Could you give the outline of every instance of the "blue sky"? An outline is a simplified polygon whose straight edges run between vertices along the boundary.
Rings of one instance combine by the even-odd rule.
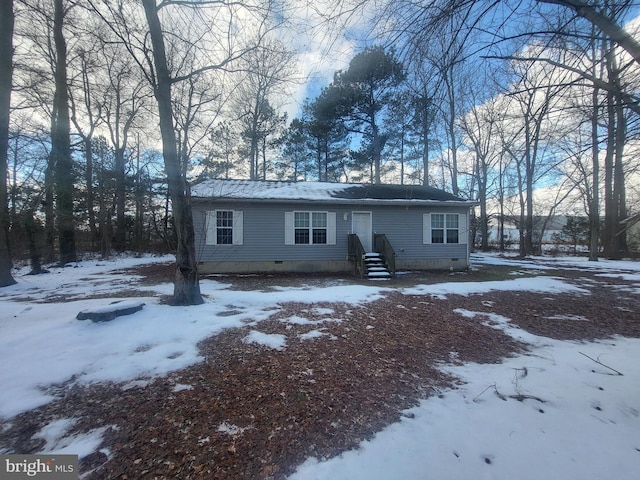
[[[345,20],[342,25],[322,23],[322,18],[319,12],[335,11],[336,3],[325,0],[314,1],[315,12],[304,6],[305,2],[297,2],[293,0],[291,10],[295,28],[287,28],[286,32],[281,32],[282,39],[299,51],[298,57],[301,83],[292,88],[285,110],[291,119],[298,115],[305,99],[313,99],[331,82],[336,71],[347,68],[351,58],[368,46],[376,44],[389,45],[389,39],[371,27],[370,20],[375,2],[365,2],[362,8]],[[499,2],[485,16],[482,23],[478,24],[479,30],[474,33],[473,42],[469,46],[469,50],[478,56],[490,54],[507,54],[522,46],[526,39],[523,37],[513,41],[499,41],[500,37],[509,37],[531,28],[528,24],[532,21],[539,21],[538,11],[555,11],[558,7],[527,0]],[[626,17],[626,20],[636,17],[640,12],[640,4],[633,5]],[[394,47],[401,51],[403,45],[395,43]],[[485,6],[487,2],[476,2],[480,6]],[[396,3],[402,9],[403,1]],[[408,59],[402,59],[406,65]],[[348,4],[361,2],[344,2]]]

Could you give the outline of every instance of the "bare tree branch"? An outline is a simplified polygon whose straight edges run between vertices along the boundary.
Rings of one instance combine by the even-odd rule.
[[[547,58],[535,57],[503,56],[487,56],[482,58],[495,59],[510,60],[528,62],[544,62],[554,66],[568,70],[591,82],[598,88],[608,91],[619,91],[619,87],[610,84],[584,71],[561,62]],[[625,106],[640,116],[640,100],[635,96],[622,91],[619,92],[625,102]]]
[[[640,64],[640,43],[636,40],[619,25],[609,17],[600,12],[592,5],[580,0],[536,0],[540,3],[555,4],[573,9],[577,15],[585,19],[595,25],[632,56],[636,63]]]
[[[593,358],[588,355],[587,355],[582,352],[577,352],[579,353],[587,358],[604,367],[615,372],[618,376],[622,376],[624,375],[620,372],[604,364],[598,360]]]

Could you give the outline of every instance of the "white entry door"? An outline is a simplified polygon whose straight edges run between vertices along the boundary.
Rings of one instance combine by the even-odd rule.
[[[373,252],[372,243],[372,227],[371,212],[352,212],[352,232],[358,236],[366,252]]]

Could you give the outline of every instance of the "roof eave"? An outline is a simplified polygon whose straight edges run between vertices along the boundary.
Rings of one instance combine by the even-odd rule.
[[[203,202],[221,200],[243,203],[254,203],[258,201],[262,203],[297,204],[301,203],[351,205],[388,205],[415,206],[420,205],[425,206],[434,205],[447,206],[470,207],[479,205],[479,202],[466,200],[426,200],[416,199],[412,200],[398,199],[344,199],[340,198],[326,199],[306,199],[302,198],[298,199],[288,198],[284,199],[270,198],[256,198],[230,197],[221,196],[219,197],[192,197],[192,201],[200,203]]]

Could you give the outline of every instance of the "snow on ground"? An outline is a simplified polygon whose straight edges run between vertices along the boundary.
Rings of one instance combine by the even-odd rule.
[[[135,277],[108,273],[142,263],[148,263],[150,259],[129,259],[106,262],[82,262],[75,268],[55,269],[49,274],[37,276],[16,275],[17,284],[0,290],[2,317],[0,324],[0,385],[0,417],[8,418],[52,401],[54,397],[46,391],[48,387],[66,382],[86,383],[106,381],[125,382],[162,375],[187,367],[201,360],[196,343],[227,328],[256,325],[278,311],[280,303],[300,301],[311,302],[331,302],[339,298],[344,302],[355,304],[375,300],[383,296],[384,289],[363,285],[330,285],[324,288],[300,287],[265,292],[228,290],[229,285],[210,280],[201,280],[201,290],[209,299],[202,306],[174,307],[160,304],[158,295],[171,294],[172,284],[139,287],[134,284]],[[122,300],[117,291],[122,290],[125,297],[134,288],[148,296],[133,299],[146,304],[140,312],[102,323],[75,320],[80,311],[107,307],[112,301]],[[57,303],[41,303],[62,295],[71,295],[71,300]],[[114,297],[96,299],[80,299],[95,293],[110,294]],[[266,341],[269,337],[257,338],[255,333],[252,341]],[[160,261],[171,261],[169,256]]]
[[[286,336],[281,334],[268,334],[260,332],[255,330],[251,330],[249,334],[242,340],[246,343],[254,343],[271,348],[277,350],[283,350],[286,345]]]
[[[588,290],[569,284],[558,278],[542,276],[527,278],[518,278],[510,280],[478,282],[447,282],[438,284],[426,285],[420,285],[413,288],[409,288],[403,289],[403,293],[409,295],[430,295],[442,298],[452,294],[465,295],[486,293],[492,291],[528,291],[540,293],[555,293],[568,292],[588,294]]]
[[[509,319],[501,315],[456,309],[456,313],[494,328],[500,329],[517,340],[529,343],[533,347],[529,353],[510,358],[497,365],[469,364],[441,367],[462,381],[461,387],[421,401],[418,406],[405,411],[402,420],[377,433],[372,440],[362,442],[357,449],[328,460],[308,458],[288,480],[386,480],[390,478],[456,480],[464,478],[538,480],[542,478],[565,479],[636,479],[640,466],[640,339],[617,338],[610,340],[588,343],[555,340],[531,334],[510,324]],[[552,293],[562,291],[587,292],[553,277],[536,277],[502,282],[484,282],[480,285],[467,282],[424,285],[404,291],[408,294],[429,294],[436,295],[480,293],[492,290],[527,290]],[[483,257],[476,264],[503,265],[540,270],[555,268],[560,264],[569,268],[595,268],[571,257],[547,266],[521,261],[512,263],[499,258]],[[616,262],[603,262],[604,276],[638,280],[637,275],[616,273]],[[639,262],[622,262],[617,269],[635,272],[640,270]],[[582,321],[582,316],[567,316],[566,321]]]
[[[291,480],[337,479],[560,478],[565,479],[636,478],[640,463],[640,339],[619,338],[595,343],[562,342],[532,335],[512,325],[505,316],[459,309],[455,312],[472,322],[481,322],[533,345],[530,352],[494,365],[441,366],[462,380],[462,387],[425,400],[405,413],[403,420],[388,427],[356,449],[328,461],[310,458],[291,476]],[[139,287],[136,277],[109,273],[138,264],[171,260],[151,257],[82,263],[41,276],[16,275],[19,284],[0,289],[1,316],[0,327],[0,418],[7,419],[53,400],[47,388],[66,382],[84,384],[111,380],[132,386],[201,361],[196,343],[229,327],[250,326],[252,330],[244,340],[269,348],[286,349],[287,336],[261,333],[259,323],[280,310],[281,302],[321,303],[339,300],[357,305],[384,297],[390,288],[336,282],[319,286],[303,285],[259,291],[231,291],[228,284],[208,279],[200,283],[207,302],[197,307],[171,307],[160,303],[158,296],[172,293],[171,284]],[[603,275],[639,280],[640,262],[600,262],[593,264],[576,258],[507,260],[493,256],[473,255],[475,265],[507,265],[539,276],[489,282],[449,282],[403,289],[403,294],[441,296],[503,290],[522,290],[552,293],[565,291],[586,294],[586,290],[546,274],[546,270],[561,268],[594,270]],[[75,419],[57,419],[36,434],[47,441],[43,451],[86,455],[99,447],[104,428],[79,436],[67,435]],[[141,311],[103,323],[75,320],[80,310],[100,308],[114,301],[128,299],[146,303]],[[337,317],[333,309],[309,305],[309,319],[303,315],[280,320],[293,324],[312,324],[318,327],[300,338],[309,341],[324,341],[323,322],[349,320]],[[236,426],[223,424],[219,427],[233,436]],[[586,355],[623,373],[621,377]],[[90,294],[101,294],[106,298],[86,299]],[[192,387],[177,383],[174,391]],[[580,317],[568,317],[565,321],[581,321]]]
[[[640,468],[640,366],[640,339],[617,338],[611,341],[586,344],[570,342],[548,341],[528,354],[508,359],[497,365],[468,364],[445,369],[465,381],[462,387],[422,401],[417,407],[405,411],[405,418],[379,432],[372,440],[361,443],[360,448],[327,461],[308,458],[289,479],[302,480],[475,479],[608,479],[627,480],[636,479]],[[618,369],[625,375],[619,376],[584,356],[580,352]]]
[[[97,428],[81,435],[66,435],[67,431],[75,424],[75,420],[66,418],[53,421],[34,435],[34,438],[43,438],[46,442],[41,453],[73,454],[82,457],[86,456],[96,451],[102,442],[102,436],[108,428],[104,427]]]
[[[474,265],[490,265],[509,266],[534,270],[563,269],[577,269],[599,271],[603,272],[610,271],[618,272],[625,271],[640,273],[640,262],[632,260],[616,260],[600,259],[596,262],[590,262],[587,257],[568,256],[564,255],[554,256],[529,256],[524,259],[520,259],[515,256],[510,256],[495,252],[484,252],[471,254],[471,263]]]

